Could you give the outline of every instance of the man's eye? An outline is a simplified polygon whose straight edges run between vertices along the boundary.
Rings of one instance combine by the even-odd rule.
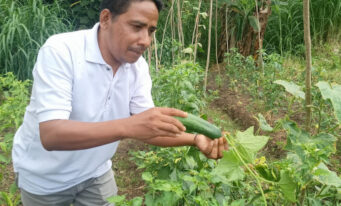
[[[151,34],[155,33],[156,31],[156,29],[150,29],[149,32]]]
[[[138,30],[142,28],[142,26],[138,25],[133,25],[134,29]]]

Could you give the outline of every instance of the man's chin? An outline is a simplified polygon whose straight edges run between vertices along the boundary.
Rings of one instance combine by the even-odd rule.
[[[135,61],[139,61],[138,60],[142,55],[139,56],[126,58],[125,61],[126,63],[130,63],[131,64],[137,62]]]

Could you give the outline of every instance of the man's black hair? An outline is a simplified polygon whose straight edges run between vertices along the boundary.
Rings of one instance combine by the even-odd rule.
[[[101,7],[101,11],[104,9],[109,9],[112,14],[113,18],[126,12],[132,2],[133,2],[152,1],[156,6],[159,13],[162,9],[163,5],[162,0],[102,0]]]

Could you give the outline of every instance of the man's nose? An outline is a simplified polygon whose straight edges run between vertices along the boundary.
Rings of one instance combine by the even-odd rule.
[[[150,46],[152,38],[152,34],[151,36],[148,30],[143,30],[142,32],[141,30],[139,41],[139,45],[144,46],[146,48]]]

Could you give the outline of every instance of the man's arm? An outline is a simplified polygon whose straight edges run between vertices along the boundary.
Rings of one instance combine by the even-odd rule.
[[[166,136],[169,138],[177,138],[185,129],[181,122],[171,116],[187,117],[187,114],[183,111],[171,108],[154,108],[128,118],[103,122],[98,122],[94,123],[90,122],[81,122],[69,120],[53,120],[42,122],[39,125],[41,142],[46,150],[73,150],[86,149],[110,143],[125,138],[129,138],[141,140],[146,140],[161,136]]]

